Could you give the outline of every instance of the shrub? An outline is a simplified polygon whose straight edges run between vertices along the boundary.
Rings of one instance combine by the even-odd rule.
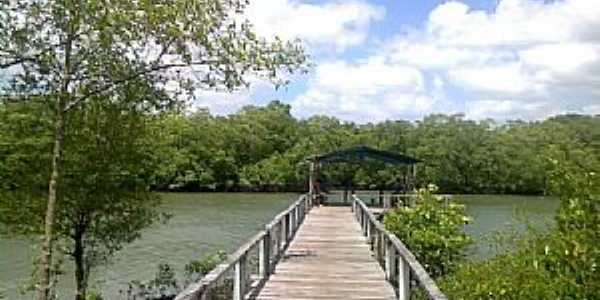
[[[564,165],[554,161],[554,169],[550,177],[552,192],[560,198],[560,207],[556,217],[557,225],[551,233],[537,237],[530,235],[522,239],[513,251],[495,257],[487,261],[461,265],[455,273],[441,280],[440,285],[450,299],[600,299],[600,217],[598,213],[600,205],[600,187],[596,173],[587,171],[577,166]]]
[[[160,264],[154,279],[144,282],[137,280],[131,281],[128,285],[128,290],[120,293],[128,300],[167,300],[174,299],[176,295],[190,284],[199,280],[227,258],[225,252],[220,251],[215,254],[207,256],[200,260],[191,260],[184,268],[185,278],[180,283],[177,279],[176,273],[170,265],[166,264]]]
[[[471,220],[465,214],[464,207],[452,200],[438,198],[433,193],[438,190],[433,184],[429,186],[418,190],[414,205],[396,208],[387,212],[384,217],[384,223],[387,229],[394,233],[398,238],[404,242],[431,275],[435,277],[444,275],[453,271],[460,262],[464,260],[466,247],[473,242],[463,231],[463,226]]]

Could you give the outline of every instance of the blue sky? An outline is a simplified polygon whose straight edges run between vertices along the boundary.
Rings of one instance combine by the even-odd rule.
[[[309,74],[294,78],[291,84],[277,92],[268,83],[256,80],[251,88],[230,94],[207,92],[197,94],[196,106],[205,106],[217,113],[228,114],[247,104],[261,105],[275,99],[290,103],[296,116],[307,117],[316,114],[332,115],[345,120],[363,123],[394,119],[417,119],[432,113],[463,113],[470,119],[542,119],[556,114],[571,113],[600,114],[600,2],[588,0],[543,1],[539,0],[483,0],[461,1],[403,0],[348,0],[344,1],[274,0],[254,0],[245,15],[254,24],[258,33],[268,39],[276,35],[286,39],[299,38],[303,40],[315,66]]]

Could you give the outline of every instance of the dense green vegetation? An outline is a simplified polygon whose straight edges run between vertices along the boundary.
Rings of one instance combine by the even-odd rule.
[[[417,121],[390,121],[373,124],[358,124],[343,122],[333,117],[315,116],[300,120],[290,115],[290,106],[279,102],[272,102],[265,107],[249,106],[230,116],[214,116],[202,110],[189,114],[170,114],[163,119],[162,130],[154,134],[161,143],[161,153],[167,153],[155,175],[154,187],[160,189],[175,188],[185,190],[305,190],[308,167],[304,161],[308,156],[357,145],[365,145],[380,149],[416,156],[426,162],[419,170],[419,184],[434,183],[439,186],[441,192],[476,193],[506,193],[539,194],[547,192],[548,184],[546,173],[550,166],[544,157],[558,151],[569,151],[576,155],[587,156],[589,165],[598,165],[600,133],[600,117],[568,115],[533,122],[513,121],[500,124],[491,120],[477,121],[468,120],[460,115],[431,115]],[[397,189],[404,171],[398,168],[377,164],[358,166],[342,165],[324,167],[325,184],[344,186],[351,180],[356,187]]]
[[[121,292],[122,299],[133,300],[161,300],[174,299],[177,294],[185,290],[189,285],[198,281],[212,270],[220,263],[226,260],[227,254],[222,251],[198,260],[193,260],[184,266],[183,279],[177,277],[176,271],[168,264],[159,264],[157,273],[154,278],[148,281],[143,281],[135,280],[130,282],[127,290]],[[222,284],[214,288],[212,296],[215,300],[220,300],[231,299],[231,280],[226,280]],[[97,300],[102,300],[99,296]]]
[[[374,124],[357,124],[344,122],[332,117],[316,116],[305,119],[293,118],[289,105],[275,101],[264,107],[248,106],[229,116],[215,116],[204,110],[183,114],[175,110],[142,116],[148,124],[149,145],[144,151],[155,162],[148,179],[151,186],[156,190],[272,190],[306,190],[308,167],[304,159],[311,155],[358,145],[366,145],[380,149],[409,154],[424,160],[418,171],[418,184],[435,183],[442,193],[510,193],[533,194],[547,193],[549,186],[547,173],[552,167],[545,157],[559,155],[584,158],[589,169],[599,165],[600,116],[567,115],[534,122],[515,121],[500,123],[489,120],[479,122],[465,119],[460,115],[432,115],[416,121],[390,121]],[[405,170],[401,168],[371,163],[367,165],[328,165],[323,169],[326,184],[344,186],[351,180],[356,187],[397,189]],[[4,140],[12,134],[23,145],[30,144],[30,149],[18,151],[50,150],[50,108],[31,117],[25,111],[11,118],[32,119],[16,128],[5,127],[16,125],[7,114],[0,122],[0,126],[5,126]],[[12,160],[0,167],[8,168],[20,160]],[[19,169],[35,168],[31,162]],[[3,147],[0,151],[11,151],[9,147]],[[7,141],[15,152],[13,141]],[[4,104],[5,109],[11,105]]]
[[[415,206],[397,208],[386,213],[384,219],[386,227],[397,235],[415,254],[431,275],[437,279],[449,299],[598,299],[600,295],[600,276],[598,270],[600,263],[600,183],[594,158],[590,153],[579,149],[560,148],[544,157],[548,162],[550,170],[547,174],[549,192],[560,198],[560,206],[556,215],[556,225],[544,232],[538,232],[531,229],[523,238],[520,234],[505,241],[502,246],[509,250],[488,260],[477,262],[466,262],[462,259],[468,240],[460,229],[460,225],[468,221],[461,207],[453,202],[445,203],[434,198],[427,188],[419,191]]]
[[[600,299],[600,273],[598,269],[600,262],[600,181],[597,173],[588,171],[578,166],[566,166],[562,163],[555,162],[558,168],[550,175],[552,192],[560,197],[561,205],[556,217],[557,225],[551,232],[535,235],[531,234],[517,243],[513,250],[483,262],[465,264],[459,267],[456,272],[441,280],[442,287],[451,299]]]
[[[431,276],[437,277],[449,274],[455,271],[459,264],[464,261],[466,247],[472,243],[472,239],[463,231],[463,226],[471,221],[465,214],[465,207],[452,200],[434,196],[437,187],[431,185],[418,190],[414,203],[409,206],[398,207],[387,212],[384,216],[384,225],[410,248],[420,262]]]

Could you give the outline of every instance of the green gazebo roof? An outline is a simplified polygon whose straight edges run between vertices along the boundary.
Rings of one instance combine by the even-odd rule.
[[[391,152],[379,150],[364,146],[359,146],[357,147],[349,148],[311,157],[310,160],[317,160],[322,163],[346,162],[350,163],[368,160],[375,160],[397,165],[404,164],[412,165],[413,164],[421,163],[422,161],[416,158]]]

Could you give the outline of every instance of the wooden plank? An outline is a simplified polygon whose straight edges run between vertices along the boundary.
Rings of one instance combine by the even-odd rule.
[[[333,299],[358,299],[371,300],[396,299],[394,288],[386,281],[384,272],[374,258],[366,239],[362,234],[360,226],[349,207],[320,207],[312,209],[306,216],[295,237],[291,242],[282,259],[277,265],[274,272],[255,298],[261,300],[282,300]]]

